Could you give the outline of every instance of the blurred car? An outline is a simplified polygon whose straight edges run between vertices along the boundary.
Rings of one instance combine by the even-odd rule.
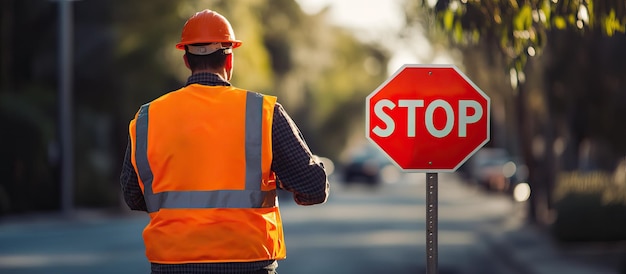
[[[312,155],[316,162],[317,161],[321,162],[324,166],[327,176],[329,176],[333,175],[335,168],[334,162],[329,158],[321,156],[316,155]]]
[[[478,151],[469,159],[469,163],[465,170],[467,178],[472,182],[485,189],[491,191],[507,193],[511,193],[517,184],[526,182],[526,172],[523,164],[519,161],[515,161],[505,149],[501,148],[483,148]]]
[[[350,152],[347,161],[344,162],[343,167],[343,179],[346,184],[363,183],[372,186],[374,186],[386,181],[390,182],[395,179],[393,174],[399,174],[400,172],[385,154],[377,148],[370,145],[364,145],[358,147]]]

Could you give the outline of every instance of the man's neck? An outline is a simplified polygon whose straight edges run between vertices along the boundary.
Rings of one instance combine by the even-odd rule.
[[[225,69],[220,70],[208,69],[203,69],[201,70],[196,70],[192,72],[192,75],[202,73],[210,73],[218,75],[221,79],[228,82],[226,71]]]

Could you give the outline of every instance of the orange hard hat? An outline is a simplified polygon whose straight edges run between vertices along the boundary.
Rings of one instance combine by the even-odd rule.
[[[186,45],[194,44],[215,43],[213,42],[228,43],[232,43],[232,48],[237,48],[243,43],[236,39],[232,27],[226,18],[218,13],[208,9],[198,12],[189,19],[188,19],[183,28],[180,42],[176,44],[176,48],[184,50]]]

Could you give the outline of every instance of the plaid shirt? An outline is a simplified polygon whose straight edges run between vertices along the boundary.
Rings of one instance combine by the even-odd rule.
[[[293,193],[294,201],[301,205],[311,205],[325,202],[328,195],[329,186],[323,165],[319,161],[315,161],[310,150],[298,128],[280,104],[276,103],[273,116],[272,129],[272,148],[273,156],[271,168],[275,173],[281,188]],[[170,265],[152,263],[152,273],[269,273],[277,267],[277,263],[274,259],[265,261],[241,263],[205,263]],[[137,176],[131,162],[130,138],[127,146],[120,178],[121,186],[125,201],[131,210],[147,211],[145,201],[139,185]],[[198,73],[189,77],[186,86],[192,84],[199,84],[213,86],[230,86],[230,84],[215,74],[209,73]]]

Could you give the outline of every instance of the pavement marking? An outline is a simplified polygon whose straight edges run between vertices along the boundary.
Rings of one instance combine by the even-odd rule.
[[[0,268],[25,268],[42,267],[62,265],[91,265],[105,260],[106,258],[102,256],[94,254],[24,254],[22,255],[0,255]]]
[[[301,246],[309,248],[314,247],[320,247],[331,248],[336,247],[341,248],[358,247],[407,246],[413,246],[421,249],[426,242],[424,230],[409,230],[389,229],[385,230],[377,230],[366,232],[352,233],[337,233],[330,235],[327,233],[315,235],[310,233],[307,237],[295,238],[288,238],[288,246],[291,247]],[[438,240],[439,245],[469,245],[475,243],[478,239],[474,232],[445,230],[439,232],[440,236]]]

